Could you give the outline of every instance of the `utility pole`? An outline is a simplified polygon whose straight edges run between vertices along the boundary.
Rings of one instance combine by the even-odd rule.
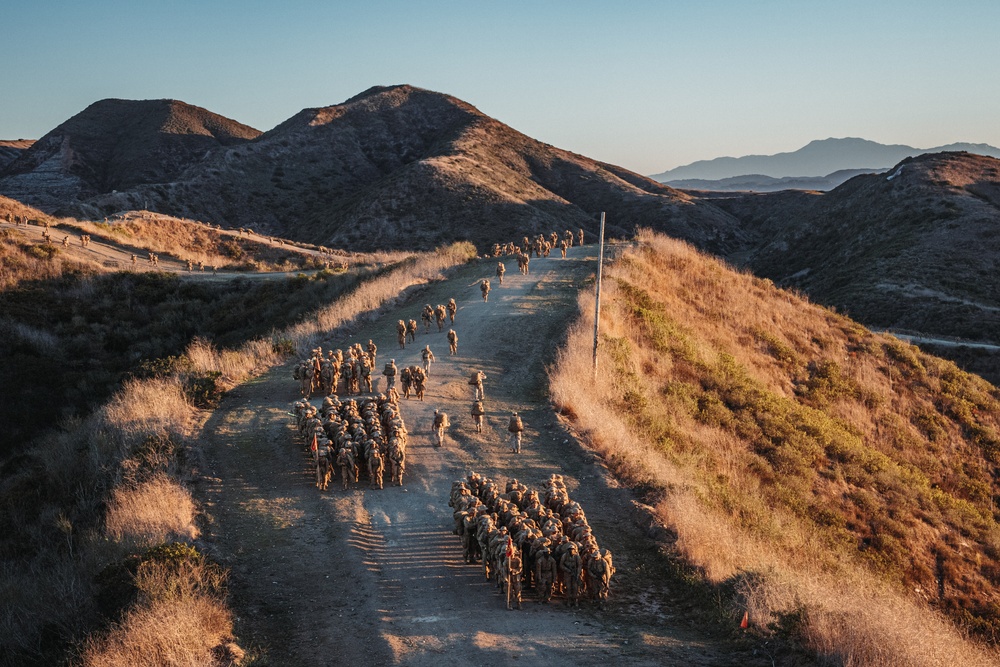
[[[600,307],[604,245],[605,219],[605,212],[601,212],[600,226],[599,253],[596,286],[593,350],[593,372],[595,381],[597,376],[597,362]]]

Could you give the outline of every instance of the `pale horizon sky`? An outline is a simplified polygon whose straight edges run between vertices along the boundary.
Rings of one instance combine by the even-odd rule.
[[[1000,144],[1000,39],[1000,4],[992,0],[793,2],[789,0],[641,1],[618,6],[587,0],[491,4],[477,2],[372,0],[366,3],[244,0],[136,2],[97,0],[87,3],[41,0],[2,9],[6,58],[0,73],[0,139],[37,138],[101,98],[178,99],[266,131],[304,108],[336,104],[372,86],[407,83],[458,97],[535,139],[648,175],[702,159],[793,151],[816,139],[847,136],[925,148],[956,142]]]

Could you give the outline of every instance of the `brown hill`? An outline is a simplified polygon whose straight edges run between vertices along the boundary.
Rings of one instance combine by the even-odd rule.
[[[20,140],[0,140],[0,173],[10,164],[14,161],[35,142],[32,140],[18,139]]]
[[[732,219],[717,209],[637,174],[540,143],[481,113],[469,104],[450,96],[408,86],[375,87],[339,105],[304,110],[254,141],[219,151],[184,173],[176,182],[144,186],[91,198],[74,212],[95,217],[119,210],[145,208],[234,227],[253,227],[259,231],[326,245],[359,248],[429,248],[454,239],[474,240],[481,249],[494,242],[518,239],[526,233],[582,228],[595,233],[597,212],[607,210],[612,233],[630,233],[634,226],[646,226],[672,233],[716,252],[734,248],[739,236]]]
[[[126,189],[140,184],[166,182],[177,178],[184,168],[201,159],[213,148],[238,144],[259,136],[259,131],[195,106],[172,100],[151,100],[139,101],[107,99],[95,103],[46,134],[5,168],[0,179],[0,193],[49,210],[102,193]]]
[[[754,195],[713,195],[708,200],[742,220],[744,231],[755,238],[746,250],[731,257],[783,285],[801,288],[817,301],[843,309],[870,326],[910,330],[924,333],[996,342],[1000,324],[1000,272],[996,271],[1000,248],[1000,160],[964,153],[941,153],[906,159],[887,173],[858,176],[826,194],[794,192]]]

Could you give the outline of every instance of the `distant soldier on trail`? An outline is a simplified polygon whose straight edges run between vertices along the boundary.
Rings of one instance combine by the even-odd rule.
[[[425,326],[425,333],[429,333],[429,330],[434,317],[434,308],[430,304],[426,304],[423,309],[421,313],[421,318]]]
[[[403,398],[408,399],[410,395],[413,381],[411,367],[404,367],[400,373],[400,378],[403,391]]]
[[[440,304],[436,307],[434,312],[438,327],[440,333],[443,329],[446,320],[447,314],[447,310],[443,304]]]
[[[386,378],[386,393],[395,387],[397,373],[397,369],[394,358],[384,366],[383,374]]]
[[[450,424],[447,414],[436,409],[434,413],[433,425],[436,438],[436,447],[442,447],[444,443],[445,430]]]
[[[484,303],[488,301],[488,296],[490,289],[490,283],[488,279],[483,279],[480,285],[480,287]]]
[[[502,285],[504,276],[506,270],[503,262],[498,262],[496,270],[496,276],[500,285]]]
[[[377,345],[370,338],[367,345],[367,351],[370,363],[372,368],[376,368]]]
[[[428,376],[431,364],[436,359],[428,344],[424,346],[426,347],[421,351],[421,357],[423,364],[423,369]]]
[[[457,353],[458,336],[454,329],[450,329],[447,335],[448,340],[449,344],[449,352],[452,355],[458,354]]]
[[[571,230],[566,229],[564,233],[564,239],[566,240],[568,248],[572,248],[574,241],[574,236]]]
[[[472,403],[471,415],[476,426],[477,433],[482,433],[483,425],[483,418],[485,414],[485,411],[482,400],[477,400]]]
[[[400,349],[405,349],[407,328],[406,323],[402,320],[398,320],[397,327],[397,335]]]
[[[421,368],[415,366],[411,368],[411,374],[413,381],[414,389],[418,400],[423,401],[426,387],[427,373]]]
[[[522,432],[524,431],[523,423],[517,412],[513,411],[508,426],[508,430],[510,434],[511,448],[511,453],[520,453],[521,447]]]
[[[474,400],[481,401],[485,399],[484,387],[483,382],[487,377],[485,373],[481,370],[475,370],[470,376],[468,384],[474,387]]]
[[[566,258],[567,254],[567,243],[564,238],[559,244],[561,255],[562,258]]]
[[[417,321],[413,319],[409,319],[407,326],[407,335],[409,336],[410,342],[415,342],[415,338],[418,328]]]
[[[446,306],[446,310],[451,324],[454,324],[457,311],[457,304],[454,298],[451,298]]]
[[[584,230],[585,229],[581,228],[578,231],[578,235],[577,239],[578,241],[578,245],[582,247],[584,244]]]

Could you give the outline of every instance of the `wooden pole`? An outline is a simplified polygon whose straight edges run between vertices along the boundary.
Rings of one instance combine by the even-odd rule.
[[[604,246],[605,220],[605,212],[602,211],[600,221],[599,253],[596,286],[593,349],[593,371],[595,380],[597,376],[597,362],[600,308]]]

